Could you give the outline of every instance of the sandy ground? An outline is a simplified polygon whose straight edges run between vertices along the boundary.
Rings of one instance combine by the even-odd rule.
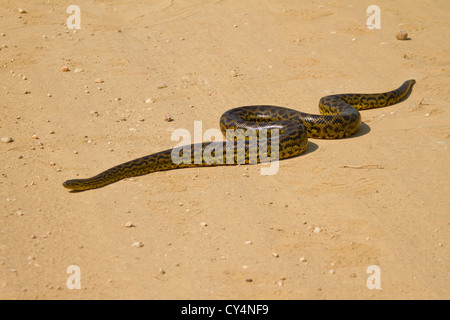
[[[13,141],[0,143],[0,299],[87,299],[91,298],[204,299],[450,299],[449,230],[450,44],[448,40],[450,3],[446,1],[377,1],[381,11],[381,30],[366,27],[368,1],[208,1],[204,0],[126,1],[75,1],[81,10],[81,30],[67,29],[67,1],[5,1],[0,2],[0,109],[0,138],[11,137]],[[202,130],[217,128],[221,114],[234,106],[257,104],[273,104],[318,114],[318,99],[329,93],[392,91],[409,79],[418,80],[408,100],[394,106],[362,112],[363,128],[355,137],[332,141],[311,139],[306,154],[281,162],[277,175],[261,176],[262,165],[202,168],[167,171],[121,181],[103,188],[81,193],[71,193],[61,185],[67,179],[92,176],[112,166],[177,145],[171,138],[173,130],[183,128],[193,133],[194,121],[202,120]],[[67,283],[80,274],[80,289],[69,289]],[[394,37],[401,28],[408,32],[410,40],[400,41]],[[79,273],[66,273],[71,265],[79,267]],[[366,272],[371,265],[380,267],[373,273]],[[368,284],[380,284],[381,288],[369,289]],[[175,121],[163,121],[168,112]]]

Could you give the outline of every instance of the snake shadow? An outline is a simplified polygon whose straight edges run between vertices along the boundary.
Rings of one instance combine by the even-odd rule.
[[[361,136],[363,136],[369,133],[371,130],[370,126],[369,126],[363,122],[362,122],[358,131],[358,132],[351,136],[344,139],[350,139],[357,138]]]
[[[317,150],[319,147],[316,143],[312,142],[309,138],[308,140],[308,144],[306,149],[304,153],[298,156],[307,155]]]
[[[358,132],[353,135],[352,136],[341,139],[337,139],[335,140],[352,139],[357,138],[365,135],[369,133],[371,130],[370,126],[362,122],[358,131]],[[299,155],[299,156],[308,154],[313,152],[317,150],[319,147],[317,144],[311,141],[313,139],[308,139],[308,144],[307,148],[303,154]],[[321,139],[316,139],[319,140]]]
[[[360,126],[360,128],[357,133],[349,137],[342,139],[353,139],[368,134],[371,130],[370,126],[362,122]],[[319,147],[317,144],[312,141],[312,139],[308,139],[308,145],[305,151],[301,154],[294,157],[292,158],[295,158],[307,155],[316,151]],[[343,140],[341,139],[336,139],[339,140]],[[321,139],[316,139],[319,140]]]
[[[69,193],[82,193],[86,191],[90,191],[88,190],[70,190]]]

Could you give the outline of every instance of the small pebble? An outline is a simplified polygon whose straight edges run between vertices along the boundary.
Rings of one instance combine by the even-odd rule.
[[[21,8],[18,8],[18,12],[21,13],[27,13],[27,11]]]
[[[322,231],[321,228],[317,227],[315,227],[313,231],[316,233],[320,233]]]
[[[149,98],[145,100],[145,103],[154,103],[154,99],[150,98]]]
[[[157,88],[158,89],[162,89],[167,88],[167,85],[163,83],[163,84],[158,85]]]
[[[13,141],[12,137],[8,136],[6,137],[2,137],[1,140],[3,143],[9,143]]]
[[[158,272],[160,273],[158,274],[164,275],[166,273],[164,269],[160,268]]]
[[[396,34],[396,38],[399,40],[407,40],[408,38],[408,33],[406,31],[402,30],[400,31]]]
[[[174,120],[173,119],[170,114],[167,113],[165,116],[165,120],[166,122],[170,122]]]
[[[125,227],[127,228],[136,227],[131,223],[133,222],[129,221],[125,223]]]
[[[245,244],[252,244],[252,241],[250,240],[248,240],[243,243]]]
[[[105,81],[101,80],[103,79],[97,78],[93,81],[96,83],[102,83]]]
[[[138,241],[136,242],[135,242],[131,245],[134,247],[139,248],[144,246],[142,242]]]
[[[84,69],[80,68],[75,68],[74,72],[77,73],[84,72]]]
[[[431,115],[428,113],[426,113],[425,116],[428,117]]]
[[[32,137],[32,139],[39,139],[37,135],[35,134],[33,134]]]
[[[62,72],[67,72],[71,70],[66,66],[62,66],[61,69]]]
[[[205,227],[208,225],[206,224],[208,223],[204,222],[199,223],[201,224],[201,226]]]
[[[279,256],[279,254],[275,252],[273,252],[272,255],[273,257],[278,258]]]

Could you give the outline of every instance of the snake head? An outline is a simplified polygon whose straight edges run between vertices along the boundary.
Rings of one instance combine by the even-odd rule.
[[[72,180],[68,180],[64,182],[62,184],[65,188],[77,191],[81,191],[89,189],[90,188],[86,188],[86,184],[85,184],[83,179],[74,179]]]

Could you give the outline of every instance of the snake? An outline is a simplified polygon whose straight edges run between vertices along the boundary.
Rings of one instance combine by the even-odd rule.
[[[308,144],[308,138],[327,139],[338,139],[355,135],[361,126],[361,116],[358,110],[363,110],[390,106],[406,100],[412,92],[412,88],[416,81],[412,79],[406,81],[397,89],[388,92],[369,94],[360,93],[338,94],[329,95],[321,98],[319,102],[319,108],[320,114],[311,114],[283,107],[270,105],[257,105],[243,106],[228,110],[220,117],[220,128],[226,139],[222,141],[196,143],[166,150],[155,153],[120,164],[104,171],[92,177],[84,179],[74,179],[63,182],[63,187],[76,191],[81,191],[103,187],[120,180],[127,178],[144,175],[154,172],[182,168],[208,166],[265,163],[273,159],[279,160],[295,157],[305,152]]]

